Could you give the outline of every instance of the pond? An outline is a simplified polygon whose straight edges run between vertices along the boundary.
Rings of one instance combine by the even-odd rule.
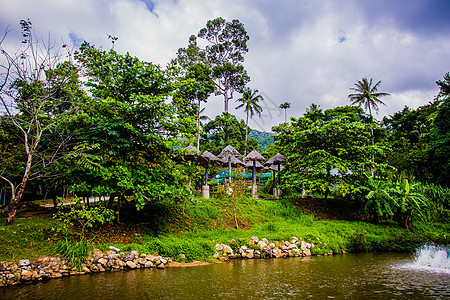
[[[444,252],[446,267],[439,261],[437,267],[433,266],[435,258],[417,260],[413,254],[381,253],[350,254],[333,256],[258,260],[235,260],[223,263],[188,268],[146,269],[61,278],[29,285],[4,288],[0,289],[0,299],[214,299],[261,299],[338,298],[359,299],[363,298],[396,299],[442,299],[450,297],[450,271],[448,264],[447,252]]]

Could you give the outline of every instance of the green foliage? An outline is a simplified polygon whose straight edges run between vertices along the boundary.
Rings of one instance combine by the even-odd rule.
[[[388,178],[376,178],[366,175],[365,185],[360,186],[360,190],[365,191],[365,197],[367,200],[365,203],[365,209],[375,223],[385,220],[393,219],[401,226],[412,229],[414,220],[430,220],[433,216],[437,203],[434,203],[432,197],[435,196],[430,190],[427,195],[426,188],[419,182],[400,177],[398,180],[394,181]],[[439,191],[434,187],[429,190],[434,188],[436,193]]]
[[[60,255],[65,258],[69,259],[73,266],[80,270],[81,270],[81,266],[83,262],[85,262],[90,252],[93,248],[93,245],[84,241],[84,239],[81,239],[75,242],[66,238],[59,242],[55,247],[55,253]]]
[[[258,143],[258,148],[261,153],[266,151],[268,150],[270,145],[274,145],[274,142],[272,136],[275,134],[268,132],[260,131],[253,129],[249,131],[248,137],[250,138],[254,138]],[[269,158],[279,152],[280,151],[274,151],[276,152],[272,155],[265,158]]]
[[[376,156],[375,167],[384,168],[382,160],[384,152],[382,147],[370,145],[371,125],[364,124],[360,121],[355,121],[347,116],[338,116],[326,121],[322,120],[314,121],[306,117],[296,119],[292,118],[289,124],[285,123],[272,129],[278,134],[274,137],[276,143],[288,160],[283,171],[287,188],[294,192],[300,192],[303,187],[308,193],[317,191],[327,197],[331,192],[342,197],[355,191],[358,179],[362,179],[364,170],[368,170],[373,164],[371,160],[372,156]],[[336,172],[332,173],[333,168]]]
[[[205,52],[206,63],[211,69],[212,78],[215,83],[215,94],[224,96],[225,107],[224,112],[228,112],[228,101],[233,98],[233,93],[241,91],[250,79],[242,63],[244,59],[243,55],[248,52],[247,43],[249,37],[243,25],[239,20],[235,20],[228,22],[219,16],[217,19],[207,21],[206,27],[201,29],[197,36],[207,41],[208,45],[203,51]],[[195,41],[195,37],[191,37],[191,41]]]
[[[247,127],[244,120],[238,121],[236,117],[228,113],[223,113],[222,115],[218,115],[215,119],[207,123],[204,128],[205,133],[202,137],[201,144],[201,150],[207,150],[217,155],[228,145],[232,146],[242,154],[243,154],[246,147],[245,140]],[[256,139],[251,138],[247,140],[247,148],[248,152],[258,147]]]
[[[85,229],[90,228],[96,225],[101,225],[113,221],[116,215],[114,211],[99,206],[93,207],[88,207],[80,202],[79,199],[76,199],[76,203],[72,206],[70,208],[69,212],[65,212],[61,210],[54,215],[54,219],[58,221],[60,225],[58,225],[53,228],[56,232],[60,232],[66,235],[72,230],[79,226],[81,229],[80,236],[82,241],[84,237]]]

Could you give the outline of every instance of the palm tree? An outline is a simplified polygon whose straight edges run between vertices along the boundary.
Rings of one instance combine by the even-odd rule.
[[[287,122],[287,109],[290,108],[291,104],[289,102],[285,102],[283,103],[279,106],[280,108],[285,110],[285,122]]]
[[[372,108],[375,112],[379,112],[378,105],[380,104],[387,105],[378,98],[391,95],[390,94],[377,91],[381,83],[379,80],[374,86],[372,77],[369,81],[366,77],[356,83],[355,82],[355,87],[349,89],[356,92],[347,96],[352,101],[352,105],[364,106],[364,110],[365,109],[369,111],[370,118],[373,122],[372,112]],[[374,146],[374,141],[373,126],[371,129],[372,142],[372,146]],[[374,158],[372,156],[372,162],[374,162]],[[373,168],[372,170],[372,177],[373,175]]]
[[[259,92],[257,89],[253,90],[248,87],[244,89],[241,99],[240,98],[235,101],[241,103],[235,108],[238,109],[244,107],[244,111],[246,112],[246,129],[245,144],[246,146],[244,152],[244,157],[246,156],[246,152],[248,135],[248,126],[249,116],[252,117],[256,114],[261,118],[262,107],[257,103],[261,100],[262,101],[264,100],[262,96],[257,94]]]

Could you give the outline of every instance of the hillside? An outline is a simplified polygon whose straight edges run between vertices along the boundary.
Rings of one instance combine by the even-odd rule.
[[[247,137],[256,139],[258,141],[259,151],[259,152],[263,152],[267,150],[269,145],[274,144],[273,138],[272,137],[275,133],[260,131],[252,129]]]

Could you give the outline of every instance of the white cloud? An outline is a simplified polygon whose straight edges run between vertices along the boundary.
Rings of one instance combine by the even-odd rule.
[[[436,26],[435,33],[426,35],[418,26],[410,26],[411,20],[398,9],[398,3],[371,1],[327,1],[323,2],[251,0],[247,1],[169,0],[154,1],[153,12],[149,11],[144,2],[137,0],[44,0],[38,1],[17,0],[0,3],[0,26],[5,27],[10,24],[17,29],[6,42],[16,44],[20,40],[19,19],[31,18],[37,34],[46,37],[49,32],[57,40],[70,41],[69,33],[105,49],[110,48],[111,43],[107,38],[108,34],[119,37],[115,48],[120,52],[129,52],[143,60],[151,61],[164,66],[174,57],[178,48],[187,46],[188,36],[196,33],[211,19],[220,16],[228,20],[237,18],[245,25],[250,37],[249,52],[245,57],[245,65],[251,78],[250,87],[259,89],[267,98],[265,118],[250,123],[256,128],[268,130],[273,126],[284,120],[284,113],[277,108],[282,102],[289,101],[292,105],[288,112],[289,116],[301,116],[312,102],[319,104],[323,109],[349,104],[347,96],[354,83],[364,77],[382,80],[381,90],[392,94],[385,107],[380,107],[380,116],[392,114],[407,105],[413,108],[427,103],[438,92],[435,83],[449,70],[445,62],[450,61],[450,36],[435,20],[417,20],[428,24],[427,31]],[[219,97],[208,100],[207,111],[211,118],[223,110],[223,100]],[[244,119],[244,111],[230,111]],[[384,8],[389,14],[381,13]],[[234,109],[235,105],[231,102],[230,107]]]

